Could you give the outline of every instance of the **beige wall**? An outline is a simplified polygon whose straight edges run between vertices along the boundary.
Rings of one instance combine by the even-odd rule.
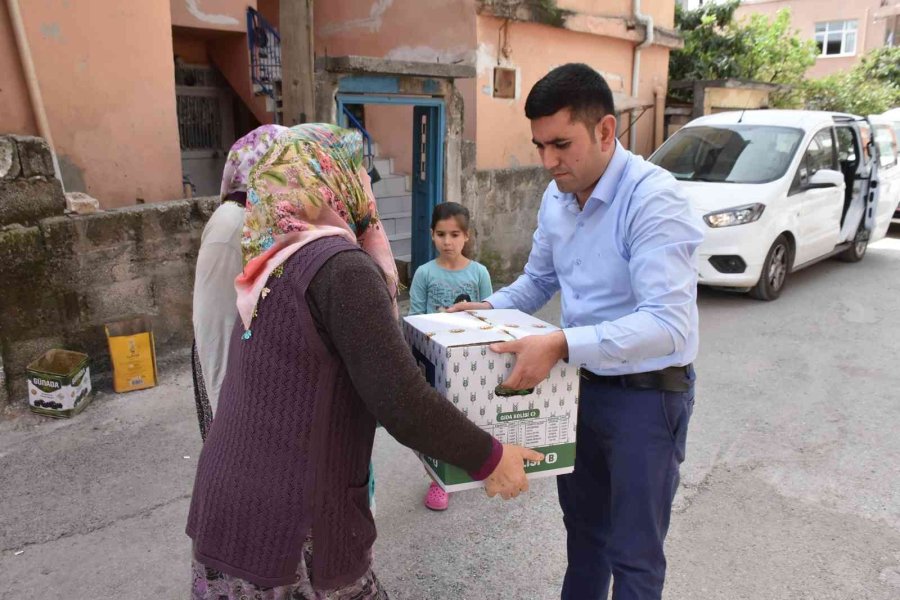
[[[735,88],[706,88],[704,95],[704,104],[703,111],[704,115],[739,109],[748,109],[767,108],[769,101],[769,91]]]
[[[46,0],[20,3],[50,127],[68,189],[83,189],[98,198],[104,207],[128,205],[141,198],[148,202],[180,197],[182,193],[173,70],[170,6],[167,0],[111,3]],[[0,11],[0,43],[7,50],[0,52],[0,79],[3,83],[3,109],[0,113],[0,132],[36,134],[29,106],[17,64],[18,52],[8,48],[6,9]]]
[[[171,6],[171,20],[173,26],[190,27],[211,30],[246,32],[246,11],[247,7],[257,8],[255,0],[170,0]],[[148,0],[142,0],[145,4]]]
[[[856,19],[858,23],[857,53],[853,57],[820,57],[807,73],[811,77],[816,78],[853,67],[867,51],[884,46],[885,26],[884,20],[874,20],[873,13],[882,4],[880,0],[745,0],[737,11],[739,19],[755,12],[772,16],[780,9],[787,8],[791,11],[793,27],[798,30],[801,36],[811,40],[815,40],[815,24],[819,22]]]

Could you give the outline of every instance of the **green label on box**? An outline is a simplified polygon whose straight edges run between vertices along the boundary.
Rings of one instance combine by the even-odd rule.
[[[496,419],[499,422],[506,422],[516,420],[539,418],[541,412],[537,409],[529,409],[527,410],[513,412],[499,413]]]
[[[575,454],[575,442],[565,444],[533,448],[545,456],[544,460],[539,462],[527,461],[525,468],[525,473],[533,473],[574,466]],[[465,471],[457,467],[424,455],[424,459],[445,485],[456,485],[473,481]]]

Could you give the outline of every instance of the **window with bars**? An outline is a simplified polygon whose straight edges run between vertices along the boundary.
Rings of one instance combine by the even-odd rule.
[[[177,110],[181,150],[217,150],[222,148],[222,117],[218,98],[214,96],[190,95],[177,95]]]
[[[819,22],[815,27],[815,37],[820,56],[850,56],[856,54],[858,20]]]

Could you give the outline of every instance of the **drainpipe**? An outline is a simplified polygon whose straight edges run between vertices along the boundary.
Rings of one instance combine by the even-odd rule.
[[[633,55],[632,89],[631,95],[637,99],[639,92],[639,81],[640,73],[641,51],[645,48],[653,44],[654,38],[654,22],[652,17],[641,13],[641,0],[633,0],[633,13],[635,22],[645,27],[645,37],[643,41],[634,48]],[[629,142],[629,150],[634,152],[637,141],[636,118],[636,113],[637,109],[631,110],[631,118]]]
[[[31,107],[37,124],[39,135],[46,140],[51,152],[55,175],[62,186],[62,179],[54,145],[31,53],[27,38],[18,0],[8,0],[6,2],[22,68],[28,89]]]

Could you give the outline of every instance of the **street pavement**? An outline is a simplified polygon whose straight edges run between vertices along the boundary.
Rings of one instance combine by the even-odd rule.
[[[687,458],[667,544],[669,563],[666,600],[722,599],[896,600],[900,595],[900,360],[900,229],[895,224],[889,238],[872,246],[861,264],[827,261],[792,276],[782,297],[773,303],[756,302],[740,295],[702,289],[700,296],[701,334],[696,407],[690,427]],[[200,449],[187,355],[164,357],[158,388],[121,395],[102,391],[76,419],[58,421],[10,410],[0,420],[0,596],[3,600],[104,599],[176,599],[188,597],[190,545],[183,531],[196,462]],[[380,430],[376,440],[377,516],[376,571],[394,599],[556,599],[565,568],[565,538],[553,480],[533,481],[529,494],[506,503],[474,490],[453,495],[448,512],[431,514],[421,503],[428,479],[413,455]],[[555,322],[560,310],[555,300],[540,315]]]

